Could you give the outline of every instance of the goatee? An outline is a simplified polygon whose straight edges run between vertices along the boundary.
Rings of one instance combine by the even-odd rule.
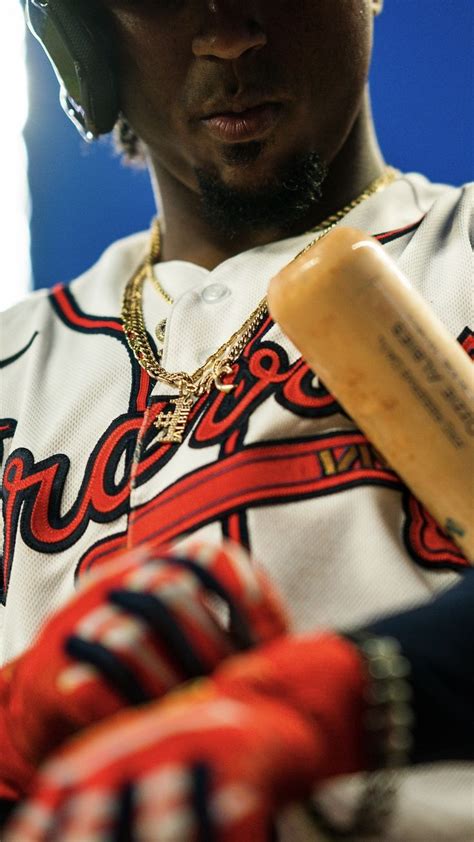
[[[198,168],[195,171],[199,186],[203,216],[212,228],[226,239],[236,239],[256,230],[276,229],[289,236],[298,229],[298,225],[321,200],[323,183],[329,170],[317,152],[311,152],[304,155],[295,156],[273,177],[255,189],[240,189],[227,186],[215,171]],[[257,160],[263,148],[262,143],[256,141],[244,144],[236,144],[226,149],[226,158],[229,163],[246,166]]]

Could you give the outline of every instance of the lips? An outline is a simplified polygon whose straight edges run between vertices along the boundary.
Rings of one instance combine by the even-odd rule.
[[[203,125],[216,137],[225,142],[233,142],[246,141],[259,138],[270,132],[276,125],[281,115],[282,109],[282,103],[268,102],[240,111],[229,111],[212,115],[202,120]]]

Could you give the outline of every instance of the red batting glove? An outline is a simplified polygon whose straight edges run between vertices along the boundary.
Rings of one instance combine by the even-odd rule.
[[[36,780],[32,798],[22,806],[7,830],[5,842],[92,842],[131,838],[152,842],[244,842],[268,842],[272,819],[285,805],[308,796],[314,784],[333,775],[355,773],[367,765],[362,746],[365,678],[360,656],[352,644],[334,634],[298,638],[284,637],[254,653],[231,658],[209,679],[204,679],[140,710],[122,713],[73,740],[44,767]]]
[[[47,622],[32,648],[0,671],[0,798],[14,800],[24,794],[37,766],[51,750],[77,731],[132,704],[140,704],[158,698],[187,679],[210,673],[226,656],[285,632],[286,624],[280,604],[265,576],[254,568],[245,552],[233,545],[216,548],[197,543],[189,549],[184,557],[173,551],[159,556],[151,549],[142,548],[129,553],[93,574],[84,588]]]

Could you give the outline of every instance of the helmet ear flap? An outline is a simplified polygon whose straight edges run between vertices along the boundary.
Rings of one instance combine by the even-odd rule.
[[[111,131],[117,120],[119,112],[119,99],[115,57],[109,23],[104,10],[90,0],[27,0],[26,12],[28,25],[33,34],[42,45],[52,64],[61,87],[60,97],[62,106],[81,134],[87,141]]]

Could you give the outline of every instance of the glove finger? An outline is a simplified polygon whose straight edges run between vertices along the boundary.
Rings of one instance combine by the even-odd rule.
[[[235,630],[237,648],[244,649],[252,645],[272,639],[288,631],[288,618],[281,598],[268,577],[252,560],[246,551],[239,545],[227,541],[218,547],[200,542],[193,543],[186,547],[185,556],[176,552],[166,554],[168,559],[177,558],[187,563],[190,570],[193,563],[202,571],[212,576],[218,583],[217,587],[201,575],[202,584],[227,604],[229,609],[231,628]]]
[[[55,789],[49,789],[45,787],[41,794],[41,799],[33,798],[22,802],[13,814],[2,836],[2,842],[45,842],[50,839],[62,839],[62,814],[61,809],[62,793]]]
[[[128,572],[121,579],[122,588],[115,587],[106,594],[107,603],[98,605],[77,623],[74,635],[68,639],[67,652],[73,659],[94,667],[108,683],[129,703],[136,704],[158,697],[182,681],[210,673],[220,661],[234,650],[227,634],[216,621],[202,600],[200,583],[194,573],[178,564],[173,565],[165,559],[150,558],[145,564]],[[87,672],[72,671],[77,693],[82,675],[85,683],[90,680]]]
[[[246,782],[228,780],[216,786],[215,773],[209,760],[198,760],[187,765],[172,763],[144,777],[137,785],[136,796],[140,808],[135,812],[134,839],[140,842],[242,842],[247,839],[256,842],[271,842],[271,829],[268,806]]]
[[[67,640],[66,651],[72,658],[95,667],[115,690],[130,704],[141,704],[160,695],[183,680],[200,676],[209,672],[230,650],[220,635],[215,639],[217,629],[209,622],[203,607],[198,604],[191,606],[190,598],[197,602],[194,595],[181,594],[184,611],[178,613],[174,604],[169,608],[166,602],[174,602],[183,589],[183,582],[178,578],[174,585],[174,599],[164,592],[164,582],[158,584],[158,593],[162,592],[162,598],[152,593],[141,593],[134,590],[113,590],[107,596],[113,610],[106,616],[101,608],[97,613],[97,623],[92,613],[78,627],[78,633]]]
[[[128,842],[134,838],[133,787],[126,782],[116,793],[104,786],[95,785],[70,791],[67,786],[52,786],[42,778],[40,772],[34,797],[23,803],[14,815],[6,829],[2,842],[79,842]]]
[[[238,649],[244,650],[254,645],[256,641],[255,636],[245,613],[241,606],[238,598],[234,598],[232,591],[223,582],[223,574],[221,569],[219,578],[210,570],[203,567],[197,562],[188,557],[172,555],[167,558],[169,564],[190,571],[200,583],[210,596],[216,597],[223,601],[229,612],[229,631]],[[234,560],[229,559],[232,566]],[[229,573],[229,567],[225,572]]]
[[[112,591],[109,596],[109,601],[118,606],[132,616],[140,618],[157,637],[167,650],[173,653],[173,660],[179,667],[182,673],[188,678],[198,677],[206,673],[208,668],[205,662],[201,657],[197,648],[175,617],[163,601],[151,594],[142,594],[126,591]]]
[[[96,642],[91,642],[75,636],[70,636],[65,643],[65,650],[71,658],[94,667],[104,680],[130,705],[140,705],[152,700],[153,695],[147,691],[137,679],[135,672],[114,653],[108,648]]]
[[[285,630],[286,624],[280,605],[264,575],[254,569],[248,555],[240,548],[230,544],[215,548],[197,542],[183,558],[170,552],[158,557],[155,548],[142,547],[90,574],[81,591],[48,622],[33,648],[15,668],[15,680],[11,682],[10,731],[15,734],[16,750],[36,766],[46,754],[75,731],[117,711],[125,703],[135,705],[160,696],[186,679],[209,673],[228,655],[275,636]],[[28,704],[34,692],[36,704]]]
[[[36,778],[31,800],[7,833],[6,842],[105,842],[128,835],[137,842],[194,842],[197,838],[211,842],[240,842],[247,839],[257,842],[268,842],[273,802],[274,766],[287,761],[288,753],[279,743],[279,726],[282,714],[281,708],[267,702],[249,704],[220,696],[212,682],[204,680],[163,701],[138,710],[124,711],[67,744],[49,761]],[[273,761],[268,758],[268,750],[273,751]],[[284,706],[282,715],[287,716],[289,710]]]
[[[36,644],[34,653],[15,674],[17,722],[13,729],[18,735],[21,750],[36,763],[57,744],[77,729],[118,710],[125,699],[128,704],[139,704],[161,695],[188,678],[209,673],[224,658],[239,648],[206,604],[203,595],[205,588],[191,561],[187,570],[156,557],[156,550],[142,548],[105,566],[95,575],[91,573],[79,594],[51,620]],[[114,596],[108,601],[109,592],[130,590],[127,605],[112,604],[124,598]],[[26,705],[33,684],[41,709]],[[153,612],[143,609],[147,594],[159,600]],[[228,579],[235,559],[225,557]],[[138,605],[140,593],[144,597],[139,610],[133,611],[133,599]],[[44,718],[55,722],[54,729],[44,727]],[[225,593],[216,583],[213,592]],[[214,586],[211,572],[208,584]],[[232,608],[233,618],[239,611]]]
[[[262,808],[258,794],[253,790],[250,794],[242,783],[236,783],[225,786],[213,793],[215,781],[212,768],[207,762],[198,762],[191,767],[192,791],[191,800],[196,829],[196,838],[201,842],[240,842],[251,839],[255,842],[271,842],[272,828],[268,818],[268,810]],[[176,842],[182,842],[183,837],[176,838]]]

